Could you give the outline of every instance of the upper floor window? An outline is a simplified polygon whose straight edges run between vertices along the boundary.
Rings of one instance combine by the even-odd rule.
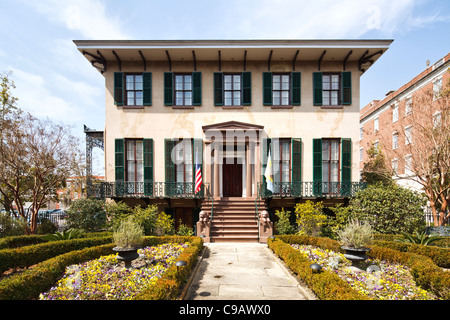
[[[267,106],[296,106],[301,104],[301,72],[295,72],[280,74],[269,72],[263,72],[263,104]]]
[[[433,83],[433,98],[435,99],[439,98],[440,93],[442,89],[442,78],[437,78]]]
[[[379,119],[378,117],[374,119],[374,130],[375,132],[379,131]]]
[[[412,143],[412,126],[409,126],[405,128],[405,145],[407,145],[411,143]]]
[[[125,76],[126,80],[126,105],[133,106],[142,106],[143,104],[143,78],[142,74],[131,74]]]
[[[184,75],[175,75],[175,105],[180,106],[191,106],[192,104],[192,76],[191,74],[188,74]]]
[[[183,106],[190,107],[194,106],[201,105],[202,100],[201,93],[201,72],[195,72],[187,74],[175,74],[171,72],[164,72],[164,106]]]
[[[350,105],[352,102],[352,95],[351,72],[334,73],[314,72],[313,75],[313,104],[316,106],[327,106]]]
[[[393,117],[393,123],[397,121],[398,121],[399,111],[398,104],[395,104],[393,107],[393,114],[392,119]]]
[[[221,72],[214,72],[214,106],[247,106],[251,105],[251,72],[244,72],[237,74],[225,74]]]
[[[340,105],[340,75],[338,74],[323,74],[322,79],[323,85],[323,89],[322,93],[323,97],[323,105]]]
[[[408,115],[412,113],[412,98],[410,97],[406,99],[405,104],[405,115]]]
[[[290,74],[273,74],[272,79],[272,85],[273,105],[280,106],[285,106],[290,105]]]
[[[114,104],[120,106],[137,106],[141,107],[146,106],[151,106],[152,102],[152,72],[147,72],[131,74],[125,74],[122,72],[114,72]]]
[[[242,105],[241,98],[241,75],[233,74],[235,75],[228,74],[223,76],[224,84],[224,105],[227,106],[235,106]]]
[[[364,140],[363,139],[364,132],[363,127],[360,127],[360,140]]]
[[[398,138],[399,136],[397,132],[395,132],[394,134],[393,132],[392,139],[393,143],[393,147],[391,148],[396,149],[398,148]]]

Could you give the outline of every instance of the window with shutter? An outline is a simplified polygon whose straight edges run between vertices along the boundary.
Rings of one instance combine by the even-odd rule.
[[[121,72],[115,72],[114,75],[114,101],[115,105],[123,106],[123,73]]]

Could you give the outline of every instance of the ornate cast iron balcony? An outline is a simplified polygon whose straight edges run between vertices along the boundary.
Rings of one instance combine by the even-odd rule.
[[[107,198],[169,198],[192,199],[204,198],[208,196],[209,188],[209,184],[202,184],[200,191],[194,194],[195,183],[161,182],[102,182],[93,186],[93,197],[102,199]]]
[[[273,192],[267,189],[266,183],[260,183],[258,187],[259,197],[264,198],[315,198],[319,197],[328,198],[336,198],[353,197],[357,192],[366,188],[366,182],[353,182],[349,183],[333,182],[275,182]]]

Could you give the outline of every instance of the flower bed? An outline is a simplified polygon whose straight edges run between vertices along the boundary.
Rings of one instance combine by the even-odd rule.
[[[182,244],[172,243],[167,243],[143,248],[138,251],[140,258],[134,261],[133,265],[138,267],[128,269],[124,268],[122,263],[117,258],[117,254],[108,255],[80,264],[68,266],[64,275],[58,282],[55,287],[52,287],[48,292],[40,294],[40,299],[47,300],[67,299],[72,300],[119,300],[134,299],[139,294],[155,284],[186,248],[191,244],[187,242]]]
[[[359,293],[367,296],[371,299],[390,300],[432,300],[437,298],[434,295],[418,287],[415,282],[408,268],[402,265],[389,263],[375,259],[367,259],[364,265],[364,268],[372,264],[378,265],[382,271],[373,273],[361,272],[356,272],[350,268],[351,262],[345,258],[342,253],[338,253],[328,249],[323,249],[309,245],[291,244],[292,247],[300,252],[311,261],[319,264],[326,270],[334,273],[344,280],[355,290]]]

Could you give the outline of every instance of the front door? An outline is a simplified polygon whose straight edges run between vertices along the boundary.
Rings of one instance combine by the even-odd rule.
[[[237,163],[237,159],[235,157],[233,163],[226,163],[229,159],[223,163],[223,195],[225,197],[242,197],[242,175],[243,165]]]

